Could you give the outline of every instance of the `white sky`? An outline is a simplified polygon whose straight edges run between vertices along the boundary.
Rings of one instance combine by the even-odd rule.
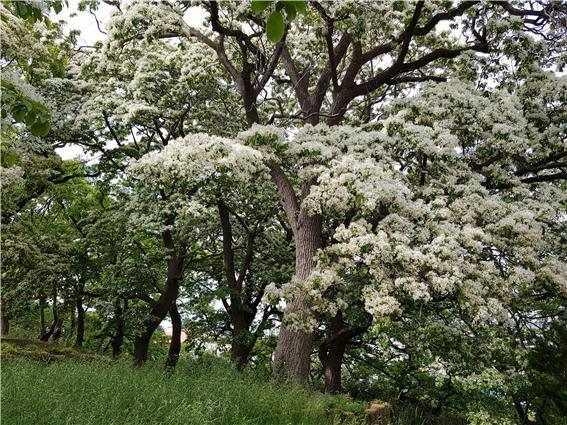
[[[63,9],[62,13],[52,16],[56,20],[65,21],[63,27],[66,31],[75,30],[79,30],[80,34],[78,42],[78,45],[91,45],[97,41],[105,39],[105,35],[100,32],[97,27],[95,17],[88,12],[82,12],[78,10],[79,0],[69,0],[69,7]],[[115,8],[106,4],[101,2],[96,15],[104,31],[105,25],[109,20]]]

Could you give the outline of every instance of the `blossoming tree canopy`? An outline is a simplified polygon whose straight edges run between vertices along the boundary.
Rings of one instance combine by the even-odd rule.
[[[246,190],[254,183],[257,191],[261,190],[262,182],[267,180],[267,168],[263,165],[261,153],[230,139],[202,134],[191,134],[185,137],[173,140],[161,150],[148,153],[137,160],[133,160],[128,168],[128,173],[138,181],[142,191],[141,198],[131,207],[145,212],[144,216],[148,227],[154,229],[158,234],[165,230],[178,237],[181,244],[188,244],[192,233],[199,234],[197,221],[212,220],[210,208],[221,202],[235,206],[246,204],[250,196],[246,195]]]
[[[60,25],[50,20],[49,13],[52,9],[56,14],[62,11],[62,1],[49,1],[43,4],[21,1],[7,1],[0,4],[0,28],[3,34],[2,41],[2,75],[0,79],[3,95],[2,109],[2,120],[9,116],[14,123],[23,123],[34,136],[44,136],[50,131],[51,117],[49,106],[39,91],[48,78],[61,76],[64,72],[73,35],[63,36]]]
[[[565,292],[565,275],[561,252],[556,250],[560,241],[546,236],[556,224],[563,222],[565,194],[557,185],[529,186],[523,183],[546,181],[551,173],[561,173],[561,166],[552,162],[543,167],[542,158],[550,153],[550,147],[563,148],[564,140],[537,133],[522,111],[518,98],[502,92],[496,92],[486,97],[458,82],[432,87],[385,120],[382,132],[368,132],[347,127],[303,127],[286,144],[276,130],[253,128],[239,137],[268,153],[269,158],[295,177],[297,187],[306,181],[312,183],[300,206],[314,214],[323,214],[329,226],[340,223],[336,228],[329,228],[329,244],[319,253],[318,268],[306,282],[295,282],[283,291],[302,291],[309,294],[312,306],[330,314],[351,304],[353,292],[364,299],[368,310],[378,316],[399,311],[403,297],[419,300],[427,300],[457,292],[475,320],[506,319],[504,305],[519,288],[532,284],[549,284]],[[500,183],[506,177],[507,190],[493,189],[494,169],[502,169]],[[527,175],[530,161],[539,161],[543,175]],[[551,196],[542,208],[540,201],[542,192]],[[491,159],[490,167],[478,167],[487,158]],[[342,288],[344,299],[337,295],[336,288]],[[515,169],[511,156],[520,161]],[[333,293],[332,299],[325,299],[325,293]],[[490,101],[496,95],[500,101]]]
[[[161,188],[187,188],[203,186],[209,182],[216,182],[222,179],[227,182],[236,182],[252,179],[258,174],[267,171],[261,160],[261,154],[253,149],[240,144],[230,139],[202,134],[192,134],[182,138],[174,140],[166,146],[163,150],[149,153],[137,161],[133,162],[130,168],[132,174],[148,183],[153,184]]]
[[[259,122],[300,119],[314,124],[324,119],[330,124],[340,124],[345,118],[356,122],[376,114],[376,106],[398,88],[426,81],[445,81],[452,68],[462,74],[480,74],[477,64],[509,74],[509,69],[499,65],[507,62],[521,64],[531,58],[547,64],[560,54],[564,41],[564,32],[560,25],[563,8],[555,3],[534,2],[529,7],[521,3],[495,2],[484,4],[476,2],[401,2],[397,3],[340,1],[328,3],[310,2],[202,2],[197,5],[205,19],[202,26],[187,18],[195,11],[190,2],[158,2],[144,0],[129,3],[113,20],[109,29],[110,49],[117,51],[142,39],[152,42],[156,40],[174,40],[173,44],[198,43],[205,51],[210,50],[242,99],[248,125]],[[365,102],[355,106],[353,101],[365,97]],[[518,49],[515,42],[522,39],[523,49]],[[550,52],[547,58],[542,51]],[[459,58],[453,66],[449,63]]]
[[[169,371],[185,353],[195,357],[210,349],[242,368],[252,364],[271,370],[275,378],[313,384],[333,393],[350,389],[354,397],[385,400],[455,415],[473,425],[512,423],[556,424],[565,417],[565,353],[567,349],[567,79],[564,74],[567,6],[559,1],[303,1],[83,0],[70,4],[102,30],[94,44],[79,46],[70,22],[49,20],[62,4],[56,1],[6,1],[0,5],[2,92],[1,164],[3,244],[10,251],[2,268],[0,334],[24,324],[31,336],[49,340],[74,338],[76,347],[111,347],[114,356],[131,351],[135,367],[158,355],[160,326],[171,319],[172,330],[165,364]],[[64,159],[69,147],[85,156],[72,162]],[[95,21],[92,15],[106,10],[108,21]],[[182,350],[182,328],[191,335]],[[50,306],[52,323],[49,327],[44,312]]]
[[[520,150],[540,160],[541,140],[524,137],[530,128],[514,96],[496,92],[501,101],[494,103],[458,82],[432,87],[384,120],[382,131],[367,131],[350,127],[304,126],[286,137],[284,131],[273,127],[256,126],[238,136],[241,142],[200,134],[173,141],[162,151],[149,154],[130,167],[133,173],[147,182],[183,191],[222,178],[235,182],[265,172],[270,167],[281,167],[297,189],[308,186],[298,208],[310,215],[324,216],[325,242],[318,256],[317,267],[305,281],[295,280],[284,288],[271,288],[271,297],[278,289],[290,300],[298,291],[308,295],[312,310],[331,315],[353,303],[352,297],[362,299],[368,311],[376,317],[400,312],[406,299],[426,301],[449,295],[457,296],[475,321],[507,321],[506,303],[526,285],[550,284],[565,292],[565,272],[556,240],[544,235],[562,220],[562,203],[566,196],[554,185],[527,186],[533,176],[522,185],[501,149],[505,148],[517,157]],[[493,188],[493,169],[506,166],[515,184],[504,190]],[[498,156],[486,170],[477,165],[489,155]],[[462,121],[471,122],[473,116],[479,130],[463,130]],[[297,323],[309,328],[316,325],[301,315]],[[544,205],[539,203],[542,192],[555,195]],[[502,143],[503,136],[515,143]],[[532,158],[522,158],[522,167]],[[425,110],[427,103],[435,108]]]

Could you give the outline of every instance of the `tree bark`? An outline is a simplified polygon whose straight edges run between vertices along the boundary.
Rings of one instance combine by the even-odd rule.
[[[256,104],[256,100],[252,93],[246,91],[243,95],[243,100],[245,111],[246,120],[249,127],[256,123],[259,123],[260,121]]]
[[[237,369],[242,370],[247,366],[250,360],[252,348],[249,344],[239,342],[237,338],[233,338],[231,346],[231,358],[232,362],[236,365]]]
[[[257,337],[251,330],[251,326],[258,310],[258,304],[264,289],[258,288],[257,298],[258,302],[254,302],[251,295],[246,293],[245,283],[253,260],[255,234],[248,231],[246,248],[246,252],[237,277],[233,244],[232,228],[229,211],[224,202],[218,201],[218,207],[223,239],[223,267],[225,279],[230,292],[230,303],[223,301],[227,314],[229,315],[232,333],[231,350],[231,359],[239,370],[246,367],[250,359],[250,355],[255,344]]]
[[[4,336],[8,334],[9,332],[9,318],[6,312],[6,303],[4,299],[0,300],[0,336]]]
[[[323,364],[325,383],[324,391],[333,394],[340,393],[342,390],[342,367],[346,346],[346,341],[340,340],[328,347],[328,350],[325,357],[321,359]]]
[[[250,356],[255,340],[251,334],[250,330],[251,322],[244,311],[233,311],[231,313],[232,330],[231,353],[231,359],[237,367],[239,369],[243,369],[247,366],[250,359]]]
[[[62,318],[58,318],[54,323],[54,325],[50,336],[52,341],[58,341],[61,336],[63,328],[63,320]]]
[[[57,299],[58,293],[57,288],[54,284],[52,292],[52,322],[48,330],[45,330],[44,308],[40,307],[41,312],[42,330],[40,336],[40,340],[46,342],[50,339],[54,341],[58,339],[61,336],[63,320],[59,318],[58,314]],[[41,300],[40,303],[41,306]]]
[[[166,362],[166,369],[174,369],[178,361],[180,355],[181,347],[181,339],[182,323],[181,316],[177,308],[176,301],[174,301],[171,305],[169,310],[169,314],[172,322],[172,335],[171,337],[168,355]]]
[[[155,320],[147,319],[144,324],[144,330],[136,336],[134,343],[134,367],[141,367],[147,360],[148,356],[149,344],[155,330],[161,321],[155,324]]]
[[[82,300],[82,296],[77,295],[76,302],[76,309],[77,313],[76,320],[76,336],[74,345],[78,348],[82,347],[84,342],[85,326],[85,311]]]
[[[39,301],[40,317],[40,330],[39,339],[43,341],[44,340],[44,336],[46,333],[45,312],[46,304],[46,300],[44,296],[42,296]]]
[[[124,307],[120,298],[116,298],[114,308],[115,332],[111,339],[112,353],[112,357],[116,359],[121,354],[124,337],[125,328],[124,313],[127,307],[127,300],[124,300]]]
[[[310,370],[310,360],[312,349],[312,329],[298,329],[298,322],[290,323],[288,318],[297,319],[309,315],[309,308],[303,295],[298,295],[287,307],[284,313],[284,318],[273,360],[273,373],[277,378],[302,384],[308,381]],[[314,257],[322,242],[321,218],[317,216],[311,216],[301,213],[298,218],[294,234],[296,251],[295,278],[298,282],[308,278],[315,265]]]
[[[342,366],[346,347],[354,334],[354,330],[349,330],[344,321],[342,312],[340,310],[329,324],[328,335],[326,339],[319,347],[319,358],[323,367],[324,373],[324,392],[335,394],[341,392],[342,388]]]
[[[182,277],[184,259],[182,255],[172,255],[168,260],[168,267],[166,283],[165,287],[156,303],[152,308],[147,318],[145,319],[142,332],[136,336],[134,344],[134,365],[139,368],[147,361],[149,345],[154,332],[170,310],[170,306],[176,300],[178,295],[180,282]]]
[[[9,320],[7,316],[2,312],[2,315],[0,319],[1,323],[0,324],[0,336],[3,336],[1,337],[8,335],[9,331]]]

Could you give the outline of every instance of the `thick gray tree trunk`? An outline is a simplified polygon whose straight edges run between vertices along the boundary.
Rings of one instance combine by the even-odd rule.
[[[273,360],[273,374],[280,379],[304,384],[309,379],[312,347],[312,329],[300,329],[293,321],[285,323],[290,318],[309,315],[309,307],[303,295],[299,295],[289,303],[284,314],[284,318]],[[295,280],[300,281],[307,279],[315,266],[315,254],[321,246],[321,220],[319,216],[308,216],[300,213],[297,221],[294,236],[296,248]]]

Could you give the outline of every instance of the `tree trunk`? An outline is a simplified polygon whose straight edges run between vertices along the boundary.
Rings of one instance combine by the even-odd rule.
[[[83,346],[85,330],[85,310],[82,301],[82,297],[78,294],[76,301],[76,309],[77,313],[76,320],[76,338],[74,343],[75,347],[80,348]]]
[[[526,403],[522,403],[521,401],[517,400],[514,401],[514,406],[518,415],[519,423],[521,425],[536,425],[536,422],[529,419],[528,415],[528,411]]]
[[[127,307],[127,300],[124,300],[124,307],[120,298],[115,299],[115,332],[111,339],[112,353],[112,358],[118,358],[122,350],[122,346],[124,338],[124,330],[125,326],[124,319],[124,312]]]
[[[246,98],[245,97],[244,102],[245,114],[247,122],[248,125],[251,126],[256,123],[259,123],[259,117],[257,109],[255,102],[255,100]]]
[[[327,338],[321,344],[319,348],[319,358],[323,367],[325,382],[324,391],[328,393],[339,393],[342,389],[342,384],[341,373],[344,355],[347,343],[350,342],[351,334],[344,321],[342,312],[339,310],[335,316],[329,323],[327,331]]]
[[[77,327],[76,314],[76,301],[73,301],[72,305],[70,308],[70,320],[69,327],[70,331],[68,336],[69,338],[74,335]]]
[[[52,341],[57,341],[61,337],[63,328],[63,320],[62,318],[58,318],[54,323],[54,325],[51,332],[50,331],[50,336]]]
[[[52,295],[52,314],[53,318],[49,329],[45,330],[45,320],[44,316],[43,307],[40,307],[41,313],[42,328],[42,332],[40,336],[40,340],[46,342],[50,339],[54,341],[58,339],[61,335],[63,322],[61,318],[60,320],[58,315],[57,298],[57,288],[54,284]]]
[[[146,362],[148,355],[149,344],[154,333],[169,311],[172,303],[176,301],[178,294],[183,271],[183,257],[179,255],[172,255],[168,260],[168,267],[166,285],[158,300],[151,310],[147,318],[145,319],[142,332],[136,336],[134,344],[134,365],[139,368]]]
[[[230,294],[230,306],[225,300],[223,303],[230,320],[232,332],[231,350],[231,359],[239,369],[243,369],[249,362],[250,354],[255,343],[256,338],[251,332],[252,323],[257,312],[257,304],[250,301],[250,297],[246,297],[244,283],[250,268],[254,253],[254,233],[248,232],[245,258],[243,259],[238,277],[236,276],[234,254],[232,243],[233,239],[229,211],[223,201],[218,201],[219,216],[222,230],[223,246],[223,268],[226,281]]]
[[[166,362],[166,369],[174,369],[178,361],[180,355],[181,347],[181,339],[182,323],[181,316],[179,312],[175,300],[171,305],[169,312],[170,317],[172,322],[172,334],[169,349],[168,356]]]
[[[298,295],[295,299],[290,302],[286,309],[273,360],[273,374],[280,379],[301,383],[307,382],[310,371],[310,360],[312,349],[312,329],[298,329],[298,321],[303,321],[310,313],[306,300],[302,295]],[[302,213],[298,218],[296,231],[294,233],[296,254],[295,279],[300,282],[308,278],[315,265],[314,255],[321,246],[321,220],[319,216],[308,216]],[[293,319],[291,324],[289,318]]]
[[[7,316],[6,316],[3,311],[0,320],[0,336],[3,336],[1,337],[8,335],[9,331],[9,320]]]
[[[249,363],[251,351],[255,341],[250,331],[251,322],[246,316],[246,312],[242,311],[232,311],[231,314],[232,329],[231,354],[231,359],[237,367],[240,370],[244,369]]]
[[[136,336],[134,343],[134,366],[141,367],[147,360],[148,356],[149,344],[155,330],[161,321],[157,322],[148,320],[144,324],[144,329],[141,333]]]
[[[346,341],[337,341],[337,342],[328,347],[325,359],[323,363],[324,370],[325,384],[324,391],[328,393],[335,394],[342,391],[342,367],[346,345]]]
[[[342,377],[341,375],[345,352],[349,344],[351,344],[354,338],[364,333],[372,323],[372,315],[366,314],[365,322],[357,326],[351,327],[344,319],[343,313],[340,309],[328,325],[326,338],[321,344],[319,348],[319,356],[324,372],[325,382],[324,391],[330,393],[338,393],[342,391]]]
[[[45,297],[41,297],[39,301],[40,317],[40,330],[39,339],[44,341],[44,337],[46,333],[45,312],[46,305],[46,301]]]
[[[237,338],[233,338],[231,346],[231,359],[236,366],[240,370],[242,370],[249,364],[252,348],[250,345],[240,342]]]
[[[343,88],[336,96],[334,100],[331,108],[331,112],[327,120],[327,124],[330,126],[339,125],[343,120],[349,104],[352,99],[351,94],[351,88]]]
[[[9,318],[6,312],[6,304],[4,300],[0,300],[0,336],[4,336],[8,334],[9,332]]]
[[[53,323],[50,329],[49,336],[53,342],[59,339],[62,333],[63,320],[59,318],[59,313],[57,301],[58,295],[58,290],[56,285],[53,285],[52,298],[53,298],[52,303],[52,309]]]

